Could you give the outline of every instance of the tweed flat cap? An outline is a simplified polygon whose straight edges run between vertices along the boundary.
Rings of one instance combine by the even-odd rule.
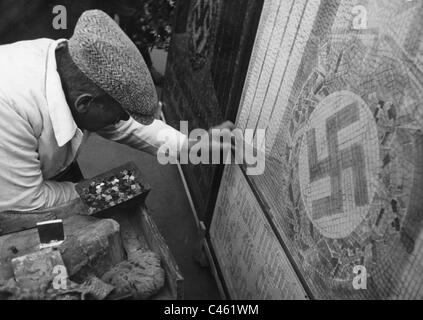
[[[157,94],[148,68],[141,54],[135,45],[111,17],[99,10],[90,10],[84,12],[79,19],[75,28],[74,33],[68,43],[71,58],[80,70],[92,81],[118,102],[134,119],[143,124],[147,125],[152,123],[158,103]]]

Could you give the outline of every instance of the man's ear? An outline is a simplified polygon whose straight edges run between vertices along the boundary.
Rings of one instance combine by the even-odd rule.
[[[93,96],[89,94],[82,94],[84,95],[80,95],[75,102],[74,106],[76,111],[81,114],[88,112],[88,108],[90,103],[93,99]]]

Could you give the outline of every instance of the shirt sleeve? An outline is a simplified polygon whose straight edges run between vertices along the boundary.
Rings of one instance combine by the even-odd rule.
[[[73,183],[67,182],[60,183],[51,181],[46,181],[43,179],[38,151],[38,140],[29,121],[19,114],[6,102],[0,99],[0,131],[1,133],[0,144],[1,155],[0,160],[0,184],[1,188],[0,197],[0,211],[31,211],[41,209],[46,209],[62,205],[79,197]]]
[[[155,120],[152,124],[147,126],[139,123],[131,117],[128,121],[120,121],[117,125],[108,127],[96,133],[105,138],[120,143],[125,144],[131,147],[148,153],[152,155],[156,156],[160,149],[166,149],[172,154],[179,154],[188,139],[187,136],[170,126],[159,120]]]

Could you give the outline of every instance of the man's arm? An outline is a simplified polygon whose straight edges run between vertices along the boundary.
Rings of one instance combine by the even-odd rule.
[[[151,125],[147,126],[141,125],[132,118],[127,121],[122,121],[117,125],[108,127],[97,133],[106,139],[127,145],[139,150],[147,152],[155,156],[159,150],[167,150],[171,151],[169,157],[175,156],[177,161],[181,152],[190,150],[193,146],[197,145],[197,149],[201,149],[198,143],[207,143],[206,149],[211,153],[215,151],[230,151],[233,146],[233,138],[230,133],[235,129],[235,125],[231,122],[227,121],[209,130],[206,139],[190,139],[179,131],[159,120],[155,120]],[[218,130],[222,136],[227,136],[223,143],[217,138],[211,134],[212,130]]]
[[[61,205],[77,198],[78,196],[72,183],[65,182],[61,183],[49,181],[44,181],[41,170],[41,166],[37,150],[38,146],[38,141],[28,120],[19,115],[9,104],[0,99],[0,150],[1,154],[0,161],[0,211],[29,211],[49,208]]]
[[[168,149],[180,151],[187,142],[187,137],[179,131],[159,120],[155,120],[151,125],[146,126],[136,122],[132,117],[127,121],[122,121],[114,126],[110,126],[98,132],[99,135],[109,140],[130,146],[138,150],[146,152],[154,156],[156,156],[159,149],[165,144],[170,148]]]

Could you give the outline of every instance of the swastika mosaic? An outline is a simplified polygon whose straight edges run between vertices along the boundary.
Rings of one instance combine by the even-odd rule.
[[[274,144],[268,146],[265,175],[251,178],[260,196],[268,206],[278,231],[315,298],[350,299],[409,299],[423,298],[423,52],[423,1],[384,0],[346,1],[322,1],[303,55],[291,57],[302,61],[297,73],[287,106],[274,105],[285,110]],[[368,277],[367,290],[356,290],[353,286],[354,273],[353,268],[358,265],[367,267]],[[352,8],[359,5],[366,8],[367,28],[358,30],[353,27],[354,19]]]
[[[353,232],[366,216],[376,191],[377,169],[379,156],[377,131],[376,124],[366,103],[359,97],[347,91],[341,91],[331,95],[321,101],[311,115],[305,135],[302,141],[299,158],[299,178],[303,200],[307,214],[315,227],[324,235],[329,238],[344,238]]]

